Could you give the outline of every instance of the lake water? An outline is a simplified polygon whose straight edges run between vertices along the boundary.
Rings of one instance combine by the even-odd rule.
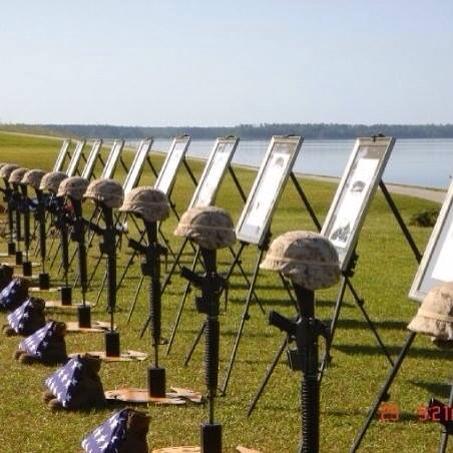
[[[384,174],[384,181],[396,183],[439,188],[446,189],[453,171],[453,139],[399,139],[396,143]],[[295,171],[308,174],[332,176],[341,176],[353,147],[355,140],[305,140],[300,151],[298,159],[295,165]],[[241,140],[233,160],[233,163],[259,166],[268,145],[269,141]],[[189,148],[188,154],[192,156],[205,157],[209,154],[214,142],[213,140],[193,140]],[[153,146],[154,149],[165,151],[169,148],[171,140],[156,139]]]

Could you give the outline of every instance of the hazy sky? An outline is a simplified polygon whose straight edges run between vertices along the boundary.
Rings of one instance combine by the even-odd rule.
[[[104,123],[130,125],[225,125],[266,122],[429,123],[453,123],[453,0],[161,0],[28,0],[0,1],[0,122]]]

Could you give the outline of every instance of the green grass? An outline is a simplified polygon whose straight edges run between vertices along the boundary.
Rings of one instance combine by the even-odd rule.
[[[291,372],[283,362],[277,368],[252,418],[246,418],[247,406],[282,337],[275,328],[270,327],[258,307],[252,306],[227,397],[218,399],[216,417],[223,424],[225,451],[231,451],[238,444],[256,448],[264,452],[289,452],[297,450],[300,427],[299,404],[299,374]],[[332,366],[327,371],[321,390],[321,445],[324,452],[346,452],[387,372],[388,366],[351,297],[347,294],[334,342]],[[78,452],[82,436],[108,416],[110,409],[79,413],[51,413],[40,399],[44,379],[53,370],[42,366],[24,367],[11,359],[20,339],[4,337],[0,343],[0,411],[2,423],[0,442],[2,452]],[[366,302],[366,307],[391,351],[397,353],[406,335],[405,327],[416,311],[417,305],[408,299],[407,295],[417,264],[382,196],[378,194],[373,202],[363,229],[358,247],[359,260],[353,283]],[[418,406],[426,403],[432,395],[446,399],[448,390],[446,383],[451,374],[451,362],[447,353],[436,350],[428,339],[420,336],[416,340],[391,391],[391,400],[400,404],[402,419],[395,423],[374,423],[363,443],[363,452],[435,452],[439,436],[439,427],[435,424],[418,422],[415,413]],[[148,440],[151,447],[198,444],[199,423],[206,419],[206,408],[189,405],[185,407],[149,407],[151,422]],[[194,309],[192,292],[172,354],[162,360],[167,369],[168,384],[203,390],[202,348],[198,349],[189,368],[182,367],[182,360],[202,318]],[[50,168],[59,146],[55,140],[0,134],[0,161],[14,161],[29,167]],[[125,286],[118,294],[118,323],[123,348],[150,351],[150,338],[138,339],[138,333],[147,312],[147,291],[142,289],[132,323],[126,325],[126,315],[140,270],[136,263]],[[221,370],[228,359],[247,289],[239,276],[235,275],[231,283],[228,311],[221,316]],[[293,188],[288,185],[274,218],[272,230],[274,236],[292,229],[315,229]],[[105,389],[145,385],[147,363],[103,364],[101,375]],[[290,315],[293,311],[275,273],[262,272],[259,279],[258,292],[267,310],[275,309]],[[302,184],[320,219],[324,219],[335,190],[334,184],[301,179]],[[164,336],[168,334],[185,282],[177,275],[163,299],[164,311],[163,320]],[[217,204],[227,208],[236,220],[242,208],[242,201],[228,176],[218,195]],[[68,351],[103,349],[103,335],[69,335],[67,339]],[[181,170],[173,195],[178,210],[182,213],[193,192],[193,187],[185,172]],[[436,207],[434,203],[403,196],[394,196],[406,222],[415,212]],[[317,315],[323,319],[330,319],[337,288],[317,293]],[[409,227],[421,251],[425,246],[431,229]],[[254,176],[254,171],[239,169],[237,174],[246,191],[250,189]],[[164,229],[175,249],[180,241],[171,235],[176,222],[174,217],[165,222]],[[257,250],[249,246],[242,261],[249,272]],[[95,311],[94,319],[105,318],[105,296]],[[195,173],[200,176],[202,167],[199,161],[190,161]],[[148,171],[142,178],[142,184],[150,184],[153,180]],[[224,264],[232,258],[222,252],[220,259]],[[127,254],[125,248],[120,255],[120,264],[126,260]],[[162,161],[157,155],[154,160],[158,168]],[[93,258],[97,251],[96,245],[90,252]],[[58,315],[58,319],[72,319],[66,315]],[[96,295],[94,289],[89,295],[90,300]]]

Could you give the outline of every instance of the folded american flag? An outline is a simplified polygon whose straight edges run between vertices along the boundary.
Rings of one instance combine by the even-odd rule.
[[[31,307],[31,303],[30,299],[28,299],[15,310],[6,317],[10,326],[15,332],[20,334],[24,328],[24,323],[29,317],[29,310]]]
[[[49,344],[49,341],[55,332],[55,322],[50,320],[45,326],[38,330],[36,332],[20,342],[19,349],[27,353],[32,356],[37,357],[41,357],[43,352]]]
[[[117,453],[122,441],[125,439],[128,416],[129,409],[126,408],[113,414],[110,418],[100,425],[85,438],[82,442],[82,448],[88,453]]]
[[[13,310],[17,305],[18,300],[17,299],[21,294],[21,289],[22,284],[21,280],[17,279],[13,279],[9,284],[0,291],[0,309],[7,310]]]
[[[83,364],[80,359],[80,355],[72,359],[67,362],[67,364],[60,368],[54,373],[46,379],[45,384],[61,404],[64,407],[69,407],[78,383],[80,382],[82,372]]]

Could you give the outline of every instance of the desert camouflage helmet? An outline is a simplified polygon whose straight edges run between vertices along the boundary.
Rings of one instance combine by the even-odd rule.
[[[141,216],[146,222],[158,222],[166,219],[169,215],[170,206],[166,195],[162,191],[149,187],[139,187],[132,190],[125,196],[124,201],[119,211],[135,214]]]
[[[431,336],[434,341],[440,346],[448,346],[453,347],[453,281],[434,287],[428,292],[419,308],[417,313],[408,326],[409,330],[415,332]]]
[[[57,194],[59,186],[64,179],[67,179],[67,175],[62,172],[51,172],[46,174],[45,174],[41,181],[40,185],[40,189],[50,192],[54,194]]]
[[[83,199],[91,199],[95,201],[103,204],[109,208],[118,208],[122,205],[124,196],[124,192],[122,186],[117,182],[111,179],[98,179],[91,182],[88,187],[84,195]]]
[[[6,164],[0,168],[0,177],[5,178],[3,179],[9,180],[9,178],[12,172],[17,169],[19,168],[19,166],[15,164]]]
[[[21,184],[24,176],[29,170],[30,169],[19,167],[12,171],[9,177],[9,183],[14,184]]]
[[[27,171],[24,175],[22,179],[22,184],[24,184],[28,185],[37,190],[39,190],[41,181],[44,176],[46,173],[45,171],[38,169],[34,169]]]
[[[87,189],[90,182],[86,179],[78,176],[75,176],[64,179],[60,184],[58,189],[57,196],[62,197],[68,196],[75,200],[81,200]]]
[[[233,222],[228,212],[220,208],[211,206],[209,207],[191,208],[182,215],[178,225],[173,234],[189,238],[199,245],[200,247],[213,250],[223,248],[231,245],[235,242],[236,238]]]
[[[265,258],[260,266],[263,269],[281,272],[285,276],[289,278],[295,283],[307,289],[314,290],[331,287],[338,282],[340,274],[338,255],[335,248],[329,240],[317,233],[304,231],[290,231],[276,238],[271,244]]]

